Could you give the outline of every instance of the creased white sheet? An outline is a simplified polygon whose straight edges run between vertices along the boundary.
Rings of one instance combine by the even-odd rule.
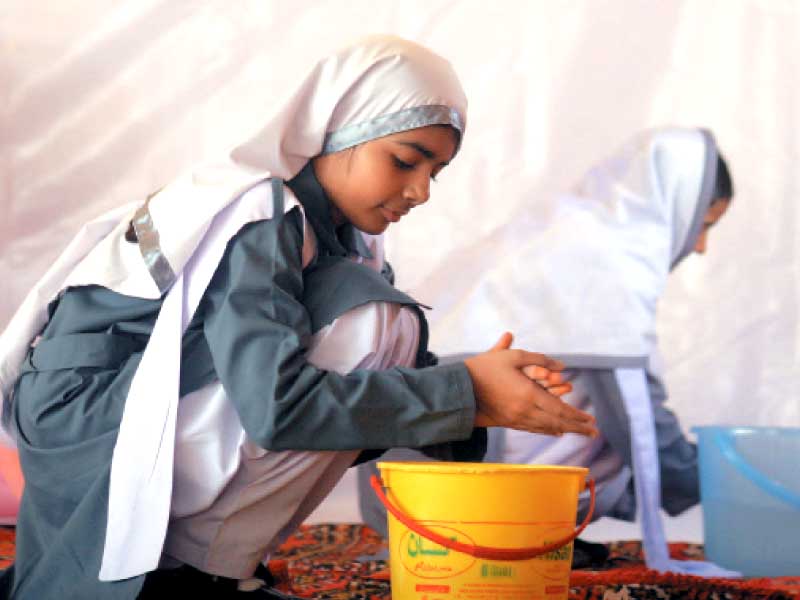
[[[672,404],[685,425],[716,423],[800,425],[799,383],[800,187],[800,6],[792,0],[572,1],[568,2],[449,0],[356,1],[242,0],[232,3],[196,0],[77,0],[67,3],[7,0],[0,10],[0,182],[0,323],[4,327],[17,305],[85,221],[107,210],[144,197],[185,169],[245,138],[319,56],[345,41],[373,32],[395,33],[422,42],[453,61],[470,99],[470,130],[459,156],[432,187],[432,200],[388,231],[387,252],[400,286],[435,308],[437,299],[426,295],[425,279],[437,264],[448,263],[455,277],[473,267],[459,261],[460,249],[520,213],[546,211],[549,192],[566,189],[597,158],[640,129],[670,123],[711,128],[728,160],[738,189],[732,209],[711,233],[708,256],[688,259],[673,276],[660,306],[659,337]]]

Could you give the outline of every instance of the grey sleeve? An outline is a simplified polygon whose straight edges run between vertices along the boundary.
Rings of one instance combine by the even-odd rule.
[[[659,455],[662,493],[662,505],[667,513],[674,516],[700,502],[698,465],[697,464],[697,447],[686,438],[675,414],[664,405],[667,398],[666,389],[660,379],[649,373],[647,379],[653,410]]]
[[[203,299],[204,330],[218,377],[237,409],[246,432],[254,442],[267,449],[338,450],[420,446],[470,438],[473,431],[475,403],[471,380],[463,363],[419,369],[399,368],[383,371],[357,370],[345,375],[320,370],[305,360],[311,337],[310,317],[300,301],[303,290],[302,263],[302,217],[296,209],[279,218],[248,224],[232,239]]]

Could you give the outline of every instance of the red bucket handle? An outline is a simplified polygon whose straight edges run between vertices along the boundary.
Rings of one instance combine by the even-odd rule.
[[[429,529],[403,512],[390,501],[384,493],[382,479],[372,474],[370,481],[371,486],[381,502],[394,517],[412,531],[446,548],[467,554],[477,558],[492,560],[510,561],[527,560],[556,550],[572,542],[588,525],[594,510],[595,502],[595,484],[594,479],[589,479],[590,499],[590,504],[588,512],[582,524],[572,533],[562,539],[543,546],[522,548],[498,548],[468,544],[450,539]]]

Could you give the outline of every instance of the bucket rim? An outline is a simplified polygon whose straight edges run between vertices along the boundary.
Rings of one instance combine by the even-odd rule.
[[[380,470],[419,473],[457,474],[464,475],[468,474],[527,473],[554,473],[582,475],[587,477],[590,469],[583,467],[552,465],[510,464],[504,463],[445,462],[405,461],[378,461],[377,466]]]
[[[735,435],[761,434],[776,435],[800,436],[800,428],[796,427],[780,426],[732,426],[710,425],[692,426],[691,431],[695,433],[713,432],[723,432]]]

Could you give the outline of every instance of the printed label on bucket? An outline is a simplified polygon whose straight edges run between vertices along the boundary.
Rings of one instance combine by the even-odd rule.
[[[437,579],[450,578],[466,572],[477,561],[474,557],[447,549],[440,545],[411,531],[407,530],[400,540],[399,551],[403,566],[410,574],[422,579]],[[452,540],[470,544],[474,544],[473,540],[464,533],[451,527],[430,527],[434,531]]]
[[[567,598],[572,552],[571,544],[530,560],[520,561],[497,561],[481,559],[443,547],[409,530],[390,517],[390,531],[396,527],[400,529],[392,539],[400,539],[393,547],[390,564],[392,580],[392,596],[397,600],[562,600]],[[566,536],[572,529],[572,523],[502,523],[503,537],[496,537],[498,523],[438,523],[422,522],[430,529],[452,540],[474,545],[478,544],[502,547],[515,547],[544,545]]]

